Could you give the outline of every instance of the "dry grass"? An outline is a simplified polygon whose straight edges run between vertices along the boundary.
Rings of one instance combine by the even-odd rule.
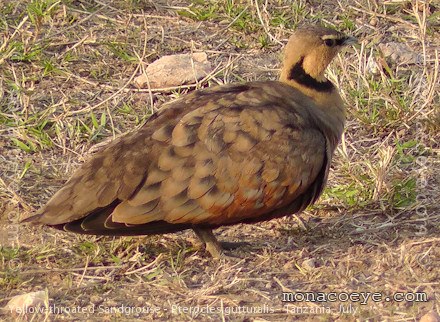
[[[314,1],[137,1],[91,1],[20,0],[7,2],[0,7],[0,299],[3,306],[11,296],[47,288],[52,308],[67,308],[70,312],[29,316],[35,320],[149,320],[230,320],[234,321],[319,320],[327,321],[376,320],[415,320],[431,309],[440,311],[440,205],[440,136],[439,57],[440,5],[432,1],[387,1],[380,3],[370,0],[328,2]],[[40,207],[80,163],[92,145],[125,132],[140,124],[163,103],[197,87],[238,81],[276,78],[281,48],[295,26],[303,21],[324,23],[359,37],[363,45],[338,57],[329,72],[330,79],[338,85],[348,107],[348,123],[344,139],[337,152],[328,186],[319,203],[298,218],[292,217],[259,224],[218,229],[217,233],[225,240],[246,240],[252,245],[237,251],[237,258],[214,261],[192,244],[194,237],[191,232],[136,238],[104,238],[66,234],[51,229],[18,225],[18,218]],[[206,51],[217,72],[202,82],[188,87],[151,92],[135,90],[131,80],[149,63],[165,54]],[[285,303],[281,301],[283,292],[381,292],[385,297],[400,292],[425,292],[428,302],[371,300],[365,305],[353,301]],[[381,45],[393,42],[401,44],[414,59],[406,62],[402,57],[386,57]],[[108,309],[124,307],[144,308],[144,312],[109,313]],[[94,313],[79,313],[74,309],[94,307]],[[340,312],[340,304],[348,311],[350,304],[354,313]],[[4,311],[3,320],[12,319]]]

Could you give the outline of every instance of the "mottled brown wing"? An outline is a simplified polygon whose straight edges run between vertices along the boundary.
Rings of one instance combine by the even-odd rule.
[[[84,164],[35,216],[38,221],[50,225],[65,225],[70,230],[104,234],[140,234],[157,233],[188,228],[193,225],[216,226],[244,221],[253,221],[285,215],[286,211],[302,209],[317,198],[324,184],[329,162],[329,150],[313,103],[297,91],[278,82],[257,82],[244,85],[225,86],[196,92],[166,106],[149,120],[141,129],[114,142]]]

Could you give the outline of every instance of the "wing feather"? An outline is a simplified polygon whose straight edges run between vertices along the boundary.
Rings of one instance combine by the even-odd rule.
[[[174,231],[200,225],[213,227],[241,222],[259,221],[281,216],[303,209],[318,198],[325,183],[334,145],[328,138],[328,128],[324,126],[322,114],[310,100],[294,89],[277,82],[256,82],[245,85],[232,85],[195,92],[165,106],[148,121],[142,128],[115,141],[87,161],[32,219],[46,224],[53,225],[77,232],[118,235],[144,234]]]

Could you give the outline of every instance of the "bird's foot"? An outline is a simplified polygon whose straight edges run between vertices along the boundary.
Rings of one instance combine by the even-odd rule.
[[[238,248],[249,246],[252,245],[248,242],[228,242],[222,241],[224,242],[219,242],[221,246],[224,250],[234,250]]]
[[[219,242],[213,234],[211,229],[195,227],[193,229],[196,234],[203,243],[204,243],[206,251],[210,253],[213,258],[218,259],[228,257],[237,257],[237,256],[229,252],[226,255],[225,251],[233,250],[245,245],[249,245],[249,243],[243,242]]]

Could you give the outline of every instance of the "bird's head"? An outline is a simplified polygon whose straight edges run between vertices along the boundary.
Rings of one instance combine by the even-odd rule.
[[[342,48],[347,45],[357,43],[356,38],[347,36],[335,30],[319,26],[305,26],[297,29],[290,38],[285,48],[284,57],[284,64],[281,75],[281,81],[288,81],[298,77],[303,77],[303,75],[297,75],[302,72],[319,82],[326,82],[324,75],[326,67],[330,64],[332,60]]]

